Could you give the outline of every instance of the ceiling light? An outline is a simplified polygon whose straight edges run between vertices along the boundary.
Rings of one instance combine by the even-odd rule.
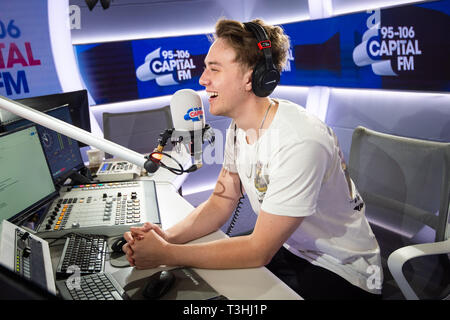
[[[103,9],[108,9],[110,5],[111,1],[112,0],[100,0],[101,2],[101,6],[102,4]]]
[[[98,0],[85,0],[86,3],[90,11],[92,11],[96,4],[97,4]]]

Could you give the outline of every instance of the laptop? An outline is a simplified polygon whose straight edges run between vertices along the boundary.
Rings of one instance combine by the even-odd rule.
[[[56,237],[72,232],[113,236],[121,235],[132,226],[136,226],[148,221],[156,224],[161,225],[160,217],[155,184],[153,180],[137,181],[128,181],[70,186],[65,186],[58,190],[54,182],[48,161],[36,126],[32,125],[0,134],[0,167],[9,169],[0,171],[0,219],[5,219],[18,225],[25,223],[24,227],[28,228],[30,232],[35,233],[41,238]]]

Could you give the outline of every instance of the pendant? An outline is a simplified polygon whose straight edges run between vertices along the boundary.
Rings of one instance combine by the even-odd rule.
[[[264,174],[263,169],[263,164],[258,160],[255,166],[255,172],[254,185],[257,192],[258,199],[260,203],[263,201],[266,192],[268,187],[269,182],[269,178],[267,174]]]

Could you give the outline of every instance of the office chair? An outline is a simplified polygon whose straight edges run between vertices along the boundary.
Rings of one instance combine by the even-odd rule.
[[[160,108],[142,111],[118,113],[103,112],[103,131],[105,139],[112,141],[132,150],[143,154],[152,152],[158,144],[159,134],[166,129],[174,127],[170,111],[170,106],[165,106]],[[106,158],[113,157],[107,153]],[[169,148],[170,144],[166,146]]]
[[[349,173],[366,204],[366,215],[380,245],[386,286],[388,271],[392,274],[395,283],[407,300],[420,298],[416,292],[420,292],[421,299],[433,299],[446,297],[450,289],[450,265],[449,261],[450,245],[448,238],[448,225],[450,190],[450,143],[443,143],[396,136],[378,132],[362,127],[357,127],[353,132],[349,163]],[[409,283],[416,287],[414,291]],[[386,292],[382,292],[385,299]]]

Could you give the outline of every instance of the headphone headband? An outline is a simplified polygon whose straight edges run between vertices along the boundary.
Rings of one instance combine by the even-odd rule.
[[[271,42],[264,28],[258,24],[253,22],[247,22],[243,24],[246,28],[254,34],[258,42],[258,48],[263,51],[263,53],[265,57],[266,66],[268,69],[273,68],[273,64],[271,50],[270,51],[271,46]]]
[[[280,81],[280,74],[274,65],[271,50],[271,42],[264,28],[259,24],[252,22],[247,22],[243,24],[247,30],[251,31],[255,36],[258,42],[258,47],[264,54],[264,62],[257,62],[252,75],[252,89],[255,94],[260,97],[265,97],[271,94]]]

